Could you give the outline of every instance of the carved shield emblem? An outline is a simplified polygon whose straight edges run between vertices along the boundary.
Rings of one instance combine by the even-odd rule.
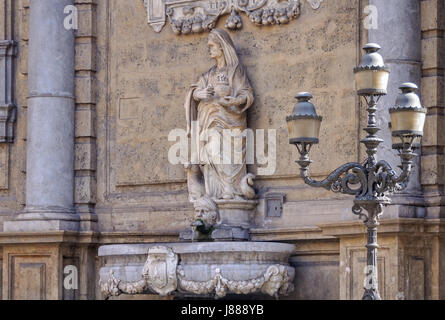
[[[150,249],[149,248],[147,260],[143,269],[143,276],[146,280],[151,290],[152,290],[160,295],[164,296],[169,294],[177,289],[177,282],[176,269],[178,262],[178,257],[170,248],[162,246],[158,246]]]

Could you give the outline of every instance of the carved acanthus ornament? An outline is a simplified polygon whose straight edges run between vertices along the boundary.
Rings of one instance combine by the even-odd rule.
[[[300,0],[144,0],[148,16],[148,22],[156,32],[160,32],[165,24],[168,17],[173,29],[176,34],[183,34],[198,33],[211,30],[215,27],[220,16],[230,14],[226,21],[225,27],[231,30],[240,29],[243,24],[240,13],[244,12],[255,25],[266,25],[285,24],[299,16],[300,12]]]

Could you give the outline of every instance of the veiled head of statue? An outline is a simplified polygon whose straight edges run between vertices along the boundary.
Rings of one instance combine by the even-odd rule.
[[[224,30],[216,28],[211,31],[209,35],[209,46],[215,44],[221,49],[227,65],[229,69],[236,68],[239,64],[239,60],[235,48],[234,44],[229,34]],[[212,50],[215,50],[216,54],[216,47],[215,49],[210,48],[212,54]],[[217,58],[215,57],[212,55],[212,58]]]

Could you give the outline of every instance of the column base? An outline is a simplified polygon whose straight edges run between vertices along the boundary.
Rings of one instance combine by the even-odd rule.
[[[46,210],[34,209],[27,209],[25,212],[18,215],[12,220],[4,222],[4,232],[18,232],[41,231],[79,231],[80,225],[80,217],[74,213],[74,210],[64,209],[50,209]]]

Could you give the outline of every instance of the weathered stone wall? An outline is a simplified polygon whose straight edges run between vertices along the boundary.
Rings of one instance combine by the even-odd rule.
[[[97,210],[100,228],[104,230],[140,230],[178,231],[187,226],[187,213],[191,208],[188,202],[183,165],[173,165],[168,162],[168,149],[173,143],[166,140],[171,129],[185,128],[183,103],[189,85],[195,82],[200,74],[211,66],[205,34],[175,36],[168,25],[159,33],[155,33],[146,22],[146,14],[142,1],[126,2],[110,0],[98,3],[98,96],[97,112],[98,126],[97,135],[98,139]],[[358,30],[359,10],[356,1],[326,1],[322,9],[314,10],[303,1],[301,16],[287,25],[270,27],[256,27],[245,17],[244,30],[232,33],[241,61],[245,65],[255,93],[255,102],[248,114],[249,126],[254,129],[277,129],[277,165],[274,175],[257,177],[257,185],[261,199],[266,193],[278,192],[287,193],[283,217],[269,221],[261,213],[256,222],[261,226],[267,224],[279,228],[301,225],[313,225],[318,221],[333,221],[351,216],[343,210],[326,210],[326,202],[334,197],[330,194],[309,189],[298,177],[298,167],[293,163],[298,153],[288,143],[285,116],[291,112],[295,94],[300,91],[312,91],[319,114],[324,116],[320,145],[314,148],[313,156],[316,160],[311,171],[316,176],[325,175],[341,164],[358,158],[359,109],[353,89],[353,68],[356,64],[360,47]],[[313,206],[319,217],[308,218],[304,215],[306,206]],[[252,171],[256,173],[256,166],[252,166]],[[298,201],[306,201],[303,207]]]

